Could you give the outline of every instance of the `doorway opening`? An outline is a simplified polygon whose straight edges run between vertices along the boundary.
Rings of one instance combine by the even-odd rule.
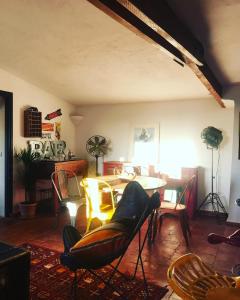
[[[9,92],[3,91],[0,90],[0,216],[8,217],[12,213],[13,199],[13,94]]]

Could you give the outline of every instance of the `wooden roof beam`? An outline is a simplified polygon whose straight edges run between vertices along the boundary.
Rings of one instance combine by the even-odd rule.
[[[222,88],[220,84],[216,78],[215,77],[211,70],[206,63],[202,66],[199,66],[187,58],[185,57],[186,64],[188,65],[202,83],[207,89],[209,92],[215,99],[218,102],[220,106],[224,108],[226,107],[223,101],[221,96],[222,94]]]
[[[201,66],[203,62],[204,50],[203,46],[201,44],[178,18],[169,6],[164,0],[115,0],[119,3],[125,7],[129,11],[141,20],[160,35],[183,54],[197,64]]]
[[[216,78],[205,62],[204,57],[204,51],[202,46],[199,41],[195,38],[182,22],[178,18],[164,0],[87,0],[117,21],[135,33],[159,48],[175,60],[187,64],[216,100],[222,107],[225,107],[221,97],[222,89]]]
[[[141,20],[129,11],[115,0],[88,0],[88,1],[118,22],[133,32],[137,35],[151,43],[153,45],[158,47],[162,51],[166,54],[170,56],[171,58],[181,62],[181,63],[185,63],[184,59],[180,51],[168,42],[165,38],[160,35]]]

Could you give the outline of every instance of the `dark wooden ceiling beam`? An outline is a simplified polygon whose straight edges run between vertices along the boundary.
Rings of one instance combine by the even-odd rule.
[[[202,65],[204,66],[199,66],[197,65],[186,57],[185,58],[186,63],[198,78],[207,89],[209,92],[215,99],[219,104],[221,107],[225,108],[225,104],[224,103],[221,96],[222,94],[222,88],[220,84],[207,64]]]
[[[129,11],[141,20],[165,39],[177,49],[187,57],[189,58],[197,64],[202,65],[204,54],[204,49],[201,44],[178,18],[169,6],[164,0],[115,0],[119,3],[125,7]]]
[[[90,2],[95,5],[95,6],[126,27],[142,38],[143,38],[155,46],[159,48],[173,59],[175,59],[184,63],[184,59],[181,52],[177,49],[163,37],[160,35],[127,9],[115,0],[87,0]]]
[[[170,57],[179,62],[187,64],[216,100],[222,107],[225,107],[221,97],[222,93],[222,89],[215,76],[206,63],[204,59],[204,50],[199,41],[198,41],[178,18],[164,0],[87,0],[117,21],[135,33],[151,43],[155,46],[159,47],[161,51],[167,53]]]

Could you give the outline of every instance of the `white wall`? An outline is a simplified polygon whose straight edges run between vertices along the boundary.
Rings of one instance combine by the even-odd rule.
[[[240,86],[235,86],[228,90],[228,91],[225,96],[230,99],[235,99],[235,110],[234,115],[235,113],[234,122],[233,147],[232,153],[231,184],[230,202],[229,209],[229,214],[228,221],[231,222],[236,223],[240,223],[240,208],[236,204],[236,199],[240,198],[240,161],[239,157],[240,137],[240,125],[239,121],[240,107]]]
[[[210,190],[211,162],[211,153],[202,142],[200,135],[202,130],[208,126],[213,126],[223,131],[224,139],[220,152],[219,178],[218,191],[225,206],[228,208],[230,188],[230,183],[232,152],[234,105],[233,101],[227,101],[228,108],[223,109],[213,100],[194,100],[190,101],[168,102],[131,104],[92,106],[83,106],[78,108],[78,113],[83,115],[84,117],[78,129],[78,152],[83,156],[87,157],[85,147],[87,139],[93,135],[98,134],[102,135],[111,140],[112,144],[112,152],[105,157],[105,160],[117,160],[121,157],[130,160],[129,153],[132,131],[135,125],[154,125],[158,124],[160,129],[160,166],[171,169],[178,164],[180,160],[183,160],[182,166],[188,167],[195,166],[199,166],[199,203]],[[215,163],[217,160],[217,151],[214,151],[214,155]]]
[[[69,148],[75,153],[76,149],[75,128],[70,119],[69,115],[75,111],[75,107],[72,105],[64,101],[17,77],[5,71],[0,69],[0,89],[6,91],[13,93],[13,145],[17,148],[26,147],[28,140],[37,140],[37,138],[23,138],[23,112],[26,107],[33,106],[38,108],[38,110],[42,112],[42,119],[44,122],[44,117],[48,114],[60,108],[62,109],[62,116],[51,121],[61,121],[62,125],[61,139],[66,141],[67,145],[67,148]],[[24,195],[19,191],[16,193],[14,193],[14,203],[18,202],[23,200]],[[13,190],[16,192],[16,189]]]

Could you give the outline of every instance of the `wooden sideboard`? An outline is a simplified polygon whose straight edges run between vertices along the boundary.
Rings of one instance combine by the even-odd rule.
[[[61,170],[65,170],[74,172],[77,176],[81,176],[85,177],[87,176],[88,168],[88,162],[85,160],[79,160],[57,161],[52,161],[48,160],[50,161],[35,161],[32,165],[32,171],[34,175],[36,183],[39,179],[51,180],[51,174],[55,171]],[[54,205],[55,211],[57,210],[58,206],[58,199],[54,189],[53,188]]]
[[[107,161],[103,163],[103,175],[114,175],[114,169],[117,168],[122,168],[123,164],[123,162],[117,161]]]
[[[138,165],[134,164],[130,162],[111,161],[110,161],[107,161],[103,163],[103,175],[114,175],[114,170],[117,169],[125,169],[129,168],[134,169],[135,173],[138,175],[142,174],[141,173],[141,167]]]

